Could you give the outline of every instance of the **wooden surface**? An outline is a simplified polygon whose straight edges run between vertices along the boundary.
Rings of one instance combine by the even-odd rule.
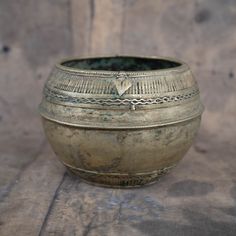
[[[215,235],[236,235],[236,93],[236,27],[236,0],[181,0],[177,1],[167,0],[42,0],[38,1],[14,0],[0,0],[0,164],[0,236],[16,235],[20,236],[31,235],[127,235],[131,236],[148,235],[155,236],[162,235]],[[203,116],[201,129],[194,145],[180,164],[168,175],[164,177],[155,185],[140,189],[128,190],[118,190],[101,188],[88,185],[67,175],[48,145],[45,139],[37,110],[41,97],[42,87],[54,63],[64,57],[94,55],[100,54],[159,55],[177,57],[187,62],[192,69],[199,83],[203,102],[206,108]]]

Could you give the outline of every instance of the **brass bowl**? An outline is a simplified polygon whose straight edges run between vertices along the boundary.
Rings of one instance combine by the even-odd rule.
[[[66,60],[56,65],[45,85],[43,98],[39,108],[42,118],[45,131],[51,145],[56,154],[69,171],[88,182],[105,186],[116,187],[135,187],[155,182],[160,176],[166,173],[180,161],[191,145],[199,127],[203,107],[200,101],[198,86],[189,68],[185,63],[170,58],[150,58],[138,57],[119,56],[115,57],[103,57]]]

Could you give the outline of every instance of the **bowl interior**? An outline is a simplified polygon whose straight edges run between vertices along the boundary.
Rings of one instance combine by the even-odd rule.
[[[96,70],[117,71],[137,71],[156,70],[173,68],[181,66],[181,63],[167,59],[155,58],[150,58],[132,57],[119,56],[115,57],[106,57],[96,58],[78,59],[68,60],[61,63],[63,66],[76,69],[87,70]]]

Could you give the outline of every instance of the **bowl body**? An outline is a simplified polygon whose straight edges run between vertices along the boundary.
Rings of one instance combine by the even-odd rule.
[[[101,185],[115,187],[135,187],[155,182],[161,175],[166,173],[179,162],[190,147],[198,129],[203,108],[200,100],[198,86],[191,72],[186,64],[172,59],[160,58],[118,57],[75,59],[65,61],[56,66],[46,82],[44,90],[44,96],[39,108],[41,113],[45,132],[52,147],[58,157],[70,172],[81,177],[85,181]]]

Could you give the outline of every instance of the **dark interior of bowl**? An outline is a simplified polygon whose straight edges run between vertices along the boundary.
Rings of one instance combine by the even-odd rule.
[[[79,59],[71,60],[63,62],[62,65],[68,67],[77,69],[88,70],[95,70],[116,71],[137,71],[154,70],[167,69],[177,67],[181,65],[180,63],[165,59],[146,58],[132,57],[124,57],[120,56],[122,57],[111,57],[97,58]]]

